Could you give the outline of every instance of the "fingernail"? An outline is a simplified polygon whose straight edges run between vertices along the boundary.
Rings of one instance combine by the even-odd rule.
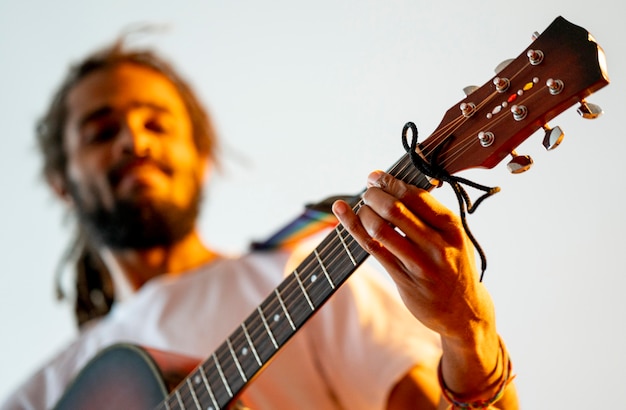
[[[380,181],[382,176],[384,175],[384,171],[377,170],[372,172],[371,172],[368,177],[367,182],[368,187],[380,187],[381,185]]]
[[[346,204],[342,201],[335,201],[332,206],[332,210],[335,215],[338,216],[345,214],[348,210],[348,208]]]

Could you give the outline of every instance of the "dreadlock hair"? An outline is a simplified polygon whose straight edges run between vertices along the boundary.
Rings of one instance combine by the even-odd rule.
[[[217,139],[213,126],[208,115],[200,101],[189,85],[171,65],[153,51],[148,49],[127,49],[123,37],[110,45],[94,53],[70,67],[65,78],[53,96],[47,111],[36,123],[36,135],[38,147],[43,157],[42,173],[47,182],[56,181],[67,187],[67,159],[63,133],[68,114],[66,101],[69,93],[81,80],[91,73],[123,64],[134,64],[149,68],[165,76],[176,88],[190,116],[194,142],[199,153],[209,158],[216,164]],[[60,263],[56,274],[55,283],[58,299],[64,299],[68,297],[63,290],[61,283],[63,267],[73,260],[75,264],[75,298],[74,306],[76,323],[79,328],[91,320],[106,315],[110,310],[115,299],[114,288],[110,274],[96,249],[96,245],[78,223],[75,235]]]

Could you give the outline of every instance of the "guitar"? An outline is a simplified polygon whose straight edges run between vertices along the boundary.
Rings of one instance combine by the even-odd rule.
[[[233,407],[245,386],[257,375],[279,350],[334,293],[368,256],[340,224],[334,229],[315,249],[258,307],[218,348],[209,358],[198,366],[188,364],[180,371],[187,376],[170,392],[159,367],[165,357],[131,345],[117,345],[104,350],[81,372],[57,404],[57,409],[79,409],[148,408],[169,409],[192,408],[215,410]],[[466,90],[467,96],[448,110],[434,132],[414,147],[423,166],[414,166],[415,155],[405,154],[388,172],[402,180],[428,190],[437,186],[437,181],[423,170],[437,168],[449,176],[470,168],[492,168],[509,155],[513,156],[508,168],[514,173],[521,172],[530,167],[531,159],[516,155],[514,149],[541,127],[546,131],[542,145],[551,150],[561,142],[562,134],[559,128],[549,129],[547,122],[575,104],[580,104],[578,111],[584,118],[594,118],[601,114],[599,107],[586,102],[585,98],[609,83],[603,51],[586,30],[558,17],[532,44],[481,87]]]

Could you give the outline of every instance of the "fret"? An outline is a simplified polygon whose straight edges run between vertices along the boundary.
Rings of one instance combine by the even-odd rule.
[[[299,280],[293,272],[291,275],[278,286],[277,290],[284,305],[284,309],[288,312],[291,322],[296,329],[298,329],[314,311],[309,304],[305,302],[306,298],[303,292]],[[289,332],[294,332],[294,328],[290,326]]]
[[[232,398],[233,396],[230,386],[224,374],[221,366],[219,362],[215,353],[212,356],[214,362],[217,370],[225,388],[229,396]]]
[[[245,320],[245,326],[249,334],[250,341],[254,347],[259,360],[261,364],[259,367],[263,366],[275,354],[277,350],[273,343],[272,339],[265,326],[261,317],[259,317],[259,312],[256,308],[251,315]],[[250,362],[255,364],[255,368],[256,364],[250,357]]]
[[[263,365],[256,349],[248,332],[244,321],[241,325],[241,329],[242,328],[245,335],[245,337],[248,343],[259,366],[260,367]]]
[[[165,406],[166,410],[171,410],[169,403],[169,401],[166,397],[166,400],[163,402]]]
[[[282,309],[280,301],[277,302],[276,298],[272,297],[268,297],[260,306],[260,309],[264,317],[272,335],[278,346],[280,346],[286,342],[295,332],[295,323],[288,319],[289,315],[285,313],[286,309]],[[275,296],[275,294],[270,295]]]
[[[224,385],[227,389],[226,393],[230,398],[234,397],[236,392],[240,390],[245,384],[244,378],[248,379],[243,372],[243,368],[241,366],[242,361],[238,360],[237,355],[233,356],[234,349],[233,341],[243,341],[243,338],[237,337],[235,333],[216,350],[214,354],[214,359],[219,366],[218,373]],[[254,374],[258,369],[255,364],[254,368],[251,370],[250,374]],[[223,403],[219,398],[218,394],[218,402]],[[231,347],[233,348],[231,353]],[[244,375],[242,378],[242,372]]]
[[[315,311],[315,308],[301,280],[297,269],[293,271],[294,276],[295,276],[302,291],[312,311]]]
[[[346,270],[342,266],[347,264],[352,271],[354,267],[345,256],[339,241],[334,238],[316,248],[321,250],[324,260],[332,262],[332,270],[333,276],[338,280],[334,281],[328,279],[324,280],[320,280],[322,276],[326,277],[330,276],[323,263],[319,264],[322,258],[317,250],[304,261],[310,268],[308,271],[309,275],[304,283],[307,287],[308,293],[311,300],[314,305],[319,307],[326,301],[336,288],[335,283],[341,283],[342,275]]]
[[[346,242],[347,246],[351,253],[354,257],[358,265],[366,260],[369,254],[360,246],[356,240],[352,239],[352,240]],[[344,230],[347,236],[351,237],[348,232]],[[353,269],[351,268],[347,274],[349,275]]]
[[[202,408],[199,403],[194,388],[191,383],[191,379],[189,378],[187,378],[187,384],[193,400],[198,410],[202,410]]]
[[[217,410],[221,408],[217,404],[215,396],[211,388],[209,383],[203,366],[200,366],[199,369],[200,374],[207,391],[209,394],[212,404],[213,402],[213,407],[208,407],[208,409],[206,410]]]
[[[341,225],[336,225],[335,230],[346,253],[350,259],[353,265],[356,267],[357,263],[355,259],[347,245],[341,233],[340,229]]]
[[[296,328],[296,327],[292,320],[292,319],[289,313],[286,308],[285,304],[280,295],[280,294],[277,287],[274,292],[281,306],[281,307],[285,314],[285,316],[288,320],[291,327],[295,332]]]
[[[324,274],[332,289],[335,289],[335,285],[332,280],[327,271],[323,261],[322,260],[317,250],[318,249],[314,249],[314,254]]]
[[[231,371],[228,378],[232,389],[240,383],[244,384],[253,377],[262,365],[262,361],[258,355],[252,343],[252,338],[245,327],[239,327],[227,340],[228,347],[232,359],[238,371]]]
[[[243,381],[244,382],[248,382],[247,378],[244,373],[240,363],[236,355],[229,337],[226,341],[227,341],[228,347],[234,361],[240,375]]]
[[[177,389],[175,393],[176,398],[179,404],[179,406],[181,409],[185,409],[186,408],[183,402],[180,394],[180,390]]]
[[[260,305],[257,309],[262,320],[264,326],[276,350],[279,347],[272,333],[265,317],[262,311]]]
[[[416,186],[425,190],[431,190],[437,184],[437,180],[432,182],[427,176],[420,172],[414,167],[408,154],[404,154],[396,164],[389,170],[389,174],[405,182]]]

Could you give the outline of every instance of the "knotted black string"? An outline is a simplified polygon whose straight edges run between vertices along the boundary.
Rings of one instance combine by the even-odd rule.
[[[403,145],[410,157],[412,163],[421,173],[429,177],[449,184],[453,189],[457,198],[462,225],[466,233],[479,254],[481,261],[481,270],[480,281],[482,282],[487,265],[486,256],[483,250],[469,228],[466,216],[466,212],[473,213],[481,202],[485,199],[500,191],[500,187],[488,187],[474,182],[461,177],[450,175],[438,162],[439,155],[445,146],[453,139],[452,135],[448,136],[441,144],[434,148],[428,158],[426,159],[417,152],[418,138],[418,133],[416,125],[412,122],[407,122],[403,128],[402,135]],[[471,187],[486,192],[473,203],[467,192],[461,184],[467,185]],[[408,141],[409,136],[406,133],[410,130],[412,134],[410,145]]]

